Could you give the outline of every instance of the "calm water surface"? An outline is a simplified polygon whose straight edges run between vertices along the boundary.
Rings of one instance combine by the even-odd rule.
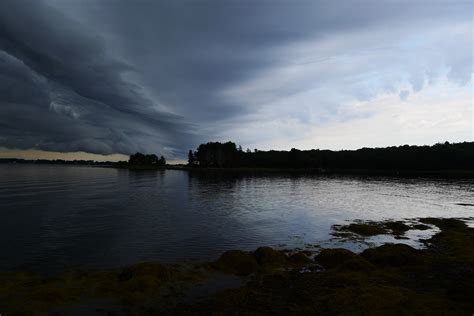
[[[457,202],[474,204],[474,184],[472,180],[444,180],[344,177],[299,176],[287,174],[260,176],[233,176],[228,173],[213,174],[191,173],[176,170],[135,172],[115,169],[62,166],[0,165],[0,269],[24,269],[44,271],[54,271],[72,267],[115,267],[140,261],[155,260],[170,262],[182,258],[212,259],[228,249],[252,250],[262,245],[293,248],[317,244],[327,244],[330,237],[330,226],[354,219],[385,219],[433,216],[442,217],[474,217],[474,206],[457,206]]]

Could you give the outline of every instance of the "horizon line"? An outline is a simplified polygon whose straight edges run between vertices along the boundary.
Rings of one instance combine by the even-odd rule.
[[[60,160],[71,161],[78,160],[104,162],[109,162],[128,161],[129,155],[117,153],[108,155],[92,153],[82,151],[74,152],[59,152],[31,149],[25,149],[27,150],[18,149],[0,148],[0,159],[13,159],[36,160]],[[348,151],[353,151],[368,148],[373,149],[406,146],[433,146],[437,144],[443,144],[448,143],[452,144],[470,142],[474,141],[465,140],[467,141],[460,141],[454,142],[444,141],[431,144],[425,144],[421,145],[417,144],[404,144],[384,146],[368,147],[360,147],[356,149],[322,149],[318,148],[304,149],[293,148],[289,149],[270,149],[264,150],[256,149],[260,151],[289,151],[292,149],[303,151],[312,150]],[[167,164],[178,164],[186,162],[186,158],[181,159],[176,158],[174,159],[167,159]],[[201,144],[211,143],[219,141],[210,141]],[[232,142],[232,141],[221,142],[221,143]]]

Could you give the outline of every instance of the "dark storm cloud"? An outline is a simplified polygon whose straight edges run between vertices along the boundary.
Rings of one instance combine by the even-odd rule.
[[[438,20],[448,20],[460,14],[467,16],[463,11],[463,6],[456,3],[446,7],[446,2],[378,1],[297,1],[293,2],[283,1],[117,1],[110,0],[95,1],[75,1],[73,12],[82,12],[88,18],[88,22],[98,27],[103,27],[103,32],[112,36],[111,42],[123,55],[125,59],[132,61],[141,74],[142,84],[157,92],[157,97],[161,102],[186,116],[190,114],[200,122],[213,122],[255,111],[253,104],[246,104],[221,96],[220,91],[251,78],[274,66],[291,63],[291,57],[281,53],[280,48],[306,40],[323,40],[343,31],[349,36],[356,31],[366,29],[396,29],[408,24],[429,22],[434,18]],[[305,89],[312,82],[290,82],[285,90],[271,91],[276,98]],[[67,9],[71,2],[62,5]]]
[[[67,151],[82,150],[97,153],[128,153],[136,151],[156,151],[182,157],[186,150],[200,142],[225,137],[243,141],[250,132],[253,138],[272,139],[269,135],[252,132],[252,124],[283,118],[297,121],[302,125],[321,124],[328,117],[339,115],[342,122],[366,113],[345,113],[339,108],[349,100],[367,100],[382,92],[400,94],[397,73],[405,74],[414,91],[419,91],[424,85],[425,72],[414,59],[421,57],[429,70],[438,60],[417,54],[433,47],[418,45],[420,33],[437,28],[441,38],[435,41],[446,43],[440,54],[450,70],[448,78],[461,84],[470,79],[472,68],[466,67],[470,55],[465,53],[465,46],[469,47],[469,40],[459,43],[464,34],[446,41],[446,34],[439,32],[446,26],[471,19],[469,2],[420,1],[189,1],[47,0],[43,1],[3,0],[0,4],[0,115],[0,146]],[[406,37],[402,53],[394,46]],[[312,91],[310,98],[290,98]],[[418,53],[406,56],[410,48]],[[311,118],[311,112],[317,113],[317,118]],[[298,128],[289,134],[300,133]],[[316,105],[304,106],[310,101]]]
[[[130,153],[137,150],[146,151],[150,150],[176,154],[175,142],[182,145],[192,140],[190,126],[174,115],[158,111],[151,100],[142,94],[141,87],[124,79],[127,72],[134,71],[129,65],[110,56],[102,39],[90,29],[70,19],[40,1],[8,1],[1,2],[0,15],[0,64],[2,69],[0,87],[1,116],[0,121],[0,146],[23,149],[32,148],[57,151],[85,151],[104,154],[117,153]]]

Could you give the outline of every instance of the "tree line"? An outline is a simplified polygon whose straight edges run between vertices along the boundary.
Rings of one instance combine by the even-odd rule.
[[[157,155],[153,154],[144,154],[137,152],[136,154],[130,155],[128,162],[128,165],[132,167],[158,167],[165,166],[166,164],[166,159],[162,156],[158,157]]]
[[[241,167],[252,168],[343,169],[390,170],[474,170],[474,142],[452,143],[439,143],[432,146],[411,146],[407,145],[382,148],[364,148],[356,150],[345,150],[337,151],[313,149],[309,150],[299,150],[294,148],[289,151],[282,151],[272,150],[266,151],[256,150],[252,151],[248,150],[243,151],[241,147],[232,142],[221,143],[217,141],[199,145],[196,151],[189,150],[188,157],[188,166],[199,168],[237,168]]]

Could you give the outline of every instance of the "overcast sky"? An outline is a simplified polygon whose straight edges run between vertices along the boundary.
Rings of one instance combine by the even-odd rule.
[[[103,0],[1,0],[0,6],[0,147],[5,149],[106,154],[129,154],[137,151],[158,153],[170,158],[183,158],[189,148],[194,148],[201,142],[231,140],[245,147],[265,149],[316,148],[342,149],[407,144],[431,144],[443,141],[473,141],[473,1],[438,1],[355,1],[285,1],[215,0],[211,1]]]

